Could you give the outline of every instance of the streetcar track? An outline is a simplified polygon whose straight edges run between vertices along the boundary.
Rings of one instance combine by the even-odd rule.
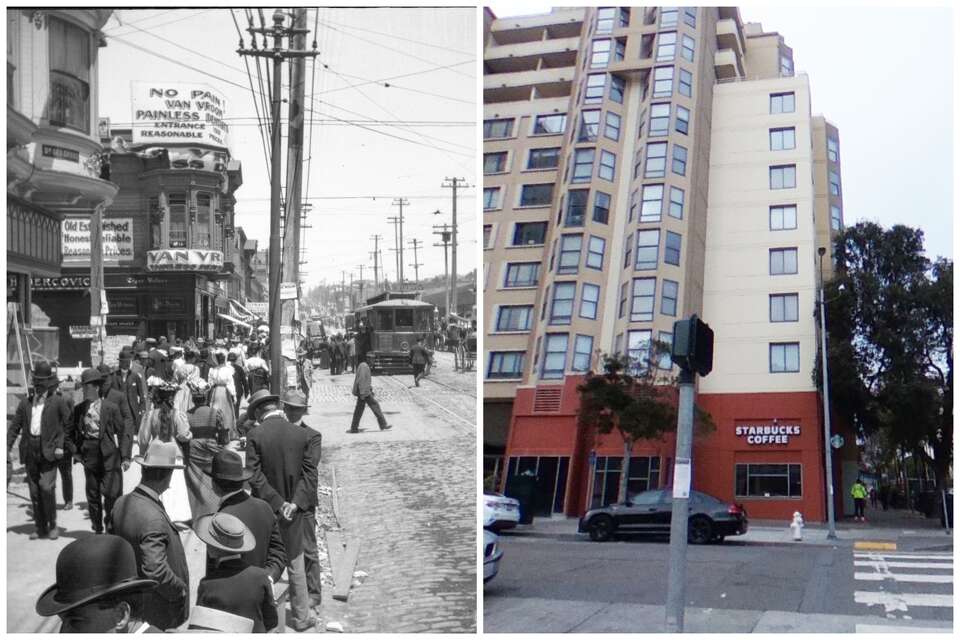
[[[410,393],[409,388],[402,382],[392,375],[378,376],[379,378],[390,380],[403,389],[407,391],[412,397],[424,399],[451,416],[468,425],[471,429],[475,428],[475,423],[448,409],[441,404],[430,398],[424,395]],[[469,431],[458,425],[457,428],[466,433],[469,433]],[[461,391],[455,390],[464,395],[470,395]]]

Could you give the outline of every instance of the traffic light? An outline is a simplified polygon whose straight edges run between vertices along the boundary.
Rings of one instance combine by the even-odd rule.
[[[708,375],[712,369],[714,335],[711,328],[694,314],[687,319],[676,321],[673,326],[673,339],[671,351],[671,358],[674,364],[685,370],[695,372],[702,376]]]

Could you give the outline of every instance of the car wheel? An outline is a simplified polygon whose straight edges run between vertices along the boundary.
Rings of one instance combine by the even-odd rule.
[[[692,544],[705,544],[711,541],[714,537],[710,520],[704,517],[696,517],[690,520],[688,527],[688,541]]]
[[[725,541],[725,536],[721,535],[714,536],[713,543],[717,544],[721,544]]]
[[[589,533],[592,541],[599,542],[603,542],[609,540],[613,534],[615,526],[612,518],[606,515],[595,517],[590,523]]]

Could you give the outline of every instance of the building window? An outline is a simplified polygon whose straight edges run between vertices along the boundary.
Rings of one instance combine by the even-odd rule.
[[[580,317],[593,320],[597,319],[597,314],[600,291],[600,286],[592,284],[585,283],[582,285],[581,300],[581,304],[579,313]]]
[[[683,19],[686,24],[692,28],[696,28],[696,23],[697,7],[683,7]]]
[[[522,185],[519,206],[524,207],[547,206],[551,204],[554,185],[552,182],[548,184],[542,184]]]
[[[599,132],[600,110],[582,110],[577,142],[596,142]]]
[[[542,322],[545,319],[546,311],[549,305],[551,288],[549,284],[545,287],[544,294],[542,300],[541,312],[540,319]],[[537,351],[539,354],[539,342],[540,338],[538,336],[538,347]],[[535,363],[539,360],[539,355],[536,356]]]
[[[769,207],[770,230],[783,230],[796,229],[797,225],[796,214],[796,205],[779,205]]]
[[[679,286],[677,282],[665,279],[662,284],[661,291],[661,314],[669,316],[676,316],[677,309],[678,291]]]
[[[769,146],[771,151],[786,150],[795,148],[795,127],[777,128],[769,130]]]
[[[597,74],[589,74],[587,77],[584,104],[596,104],[602,102],[606,83],[606,74],[601,73]]]
[[[580,182],[589,182],[592,177],[592,169],[595,151],[593,147],[592,148],[576,149],[574,152],[574,168],[571,182],[577,183]]]
[[[840,187],[840,180],[839,175],[835,172],[831,170],[829,172],[829,176],[830,194],[839,196],[841,192]]]
[[[776,497],[798,498],[802,496],[802,464],[735,464],[735,471],[736,497],[761,497],[765,498]]]
[[[529,155],[527,169],[553,169],[557,167],[559,163],[560,151],[560,147],[551,148],[531,149]]]
[[[798,322],[798,294],[794,293],[792,294],[773,294],[769,296],[769,316],[770,322]]]
[[[590,236],[587,249],[586,266],[594,269],[601,270],[603,266],[603,262],[605,250],[605,239],[594,236]]]
[[[835,205],[831,205],[831,228],[836,231],[840,231],[843,227],[841,207]]]
[[[539,262],[531,262],[529,263],[508,263],[504,283],[505,288],[533,287],[538,285],[540,270],[541,266]]]
[[[636,330],[627,332],[627,355],[630,362],[629,370],[632,375],[640,375],[647,371],[649,366],[650,352],[650,345],[652,337],[652,330]]]
[[[670,103],[656,103],[651,105],[650,110],[650,114],[649,137],[666,136],[669,131],[670,115],[671,107]]]
[[[633,283],[630,322],[645,321],[653,321],[655,298],[655,278],[634,278]]]
[[[532,305],[517,306],[503,306],[499,307],[496,325],[496,331],[500,332],[521,331],[530,331],[533,309]]]
[[[681,57],[690,62],[694,62],[695,46],[695,40],[691,37],[687,35],[682,35]]]
[[[483,189],[484,207],[485,210],[495,209],[499,208],[499,201],[500,187],[487,187]]]
[[[74,129],[86,133],[90,133],[90,98],[89,79],[91,62],[90,35],[78,26],[54,16],[47,16],[49,39],[49,94],[47,100],[46,116],[50,125]]]
[[[624,282],[621,286],[620,293],[620,299],[618,311],[618,318],[623,318],[625,313],[626,304],[627,298],[627,291],[628,283]]]
[[[680,262],[681,246],[681,235],[670,231],[666,232],[665,244],[664,261],[665,263],[679,266]]]
[[[483,135],[484,139],[508,138],[512,136],[512,129],[514,120],[511,118],[506,119],[493,119],[484,121],[483,130]]]
[[[578,372],[589,371],[592,357],[593,343],[593,336],[577,335],[575,339],[573,359],[571,369]]]
[[[601,150],[600,161],[598,171],[598,177],[611,182],[614,180],[616,161],[616,155],[606,150]]]
[[[633,235],[631,232],[628,236],[624,245],[624,251],[623,268],[627,268],[630,264],[632,252],[633,240]]]
[[[642,190],[642,201],[639,222],[659,222],[661,218],[663,191],[664,187],[661,183],[651,185],[643,185]]]
[[[832,162],[838,162],[839,154],[838,145],[838,141],[832,138],[828,138],[827,141],[828,155],[828,159]]]
[[[634,189],[630,195],[629,205],[628,222],[632,222],[634,220],[636,212],[638,199],[638,190]]]
[[[679,145],[674,145],[673,154],[672,170],[675,174],[683,176],[685,175],[687,156],[687,149]]]
[[[658,340],[663,348],[663,349],[659,354],[659,360],[657,364],[658,368],[664,370],[672,370],[673,364],[671,356],[671,352],[673,337],[672,333],[660,331],[658,335]]]
[[[795,372],[799,372],[799,343],[772,343],[769,345],[770,361],[770,373]]]
[[[688,134],[690,113],[688,109],[680,105],[677,105],[676,110],[676,120],[675,127],[676,131],[684,134]]]
[[[150,214],[150,246],[151,250],[158,250],[164,247],[162,235],[162,221],[164,213],[160,209],[158,197],[154,196],[148,198],[148,206]]]
[[[692,97],[692,73],[681,68],[679,72],[679,83],[678,92],[682,95],[688,97]]]
[[[589,194],[589,190],[583,189],[581,190],[570,190],[568,194],[566,215],[565,222],[565,227],[580,227],[584,225],[586,207]]]
[[[606,117],[606,124],[604,132],[605,137],[615,141],[619,141],[621,126],[621,118],[618,114],[611,112],[607,112]]]
[[[684,191],[677,187],[671,187],[670,194],[670,200],[669,215],[674,218],[681,219],[683,218],[684,199]]]
[[[791,91],[786,93],[778,93],[770,94],[770,114],[789,113],[793,113],[795,110],[795,94]]]
[[[656,67],[654,71],[654,76],[653,97],[671,97],[674,72],[672,65],[667,67]]]
[[[519,222],[515,224],[513,243],[514,246],[523,246],[540,245],[544,244],[547,227],[547,222],[543,221],[535,222]]]
[[[618,76],[612,75],[611,78],[611,85],[609,98],[614,102],[621,104],[623,103],[623,99],[626,81]]]
[[[171,248],[187,248],[186,195],[183,193],[174,193],[168,195],[169,223],[169,244]]]
[[[564,134],[566,119],[566,114],[550,114],[548,115],[539,115],[535,117],[533,132],[534,135],[547,134]]]
[[[202,249],[214,248],[211,242],[215,235],[215,229],[211,214],[211,195],[207,193],[197,193],[196,198],[197,208],[196,215],[195,236],[193,244],[194,248],[204,248]]]
[[[769,252],[769,263],[770,275],[776,275],[797,274],[797,248],[782,248],[780,249],[771,249]]]
[[[660,13],[660,29],[669,28],[677,27],[679,11],[675,6],[670,8],[661,8]]]
[[[625,54],[626,42],[626,38],[618,38],[615,40],[614,57],[614,61],[620,61],[624,60]]]
[[[484,153],[484,174],[487,175],[505,172],[508,152],[498,152],[494,153]]]
[[[491,248],[492,234],[493,230],[492,225],[484,225],[483,230],[483,249]]]
[[[525,352],[520,351],[512,352],[495,352],[490,352],[490,357],[487,375],[487,379],[518,379],[522,377],[524,362]]]
[[[638,230],[636,235],[637,239],[636,259],[635,270],[648,270],[657,268],[659,241],[659,229],[651,230]]]
[[[597,21],[596,34],[602,34],[611,33],[613,29],[616,12],[616,8],[612,7],[605,7],[603,8],[599,8],[597,16]]]
[[[557,274],[567,274],[578,273],[580,256],[582,245],[582,234],[566,234],[561,237],[560,246],[560,252],[557,270]]]
[[[796,184],[796,165],[781,165],[779,166],[771,166],[769,169],[769,181],[770,189],[782,189],[795,188]]]
[[[545,357],[541,377],[544,379],[558,379],[563,377],[566,355],[568,344],[568,334],[564,333],[562,334],[547,334],[545,342]]]
[[[595,195],[593,214],[593,221],[603,224],[607,224],[608,222],[611,199],[610,195],[598,191]]]
[[[627,27],[629,26],[631,11],[629,7],[620,7],[619,12],[619,27]]]
[[[603,68],[607,66],[610,59],[611,43],[611,39],[599,39],[593,41],[590,62],[590,68]]]
[[[673,61],[676,53],[677,32],[661,32],[658,37],[656,61],[661,62]]]
[[[782,76],[793,76],[793,63],[792,59],[786,56],[781,56],[780,61],[780,72]]]
[[[646,160],[644,178],[650,178],[665,177],[665,169],[667,146],[666,142],[654,143],[648,144],[646,152]]]
[[[576,282],[557,282],[554,287],[554,292],[551,305],[549,324],[553,325],[562,324],[570,324],[572,316],[575,296],[576,286]]]

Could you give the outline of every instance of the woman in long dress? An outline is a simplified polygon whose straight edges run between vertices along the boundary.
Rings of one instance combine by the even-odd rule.
[[[148,381],[148,386],[151,390],[152,408],[143,417],[138,434],[139,452],[145,452],[151,441],[158,439],[167,442],[176,441],[183,450],[191,438],[187,416],[174,407],[174,398],[178,387],[158,377],[151,377]],[[189,503],[184,470],[174,469],[170,487],[159,497],[172,522],[187,523],[191,521],[192,516]]]
[[[228,431],[224,428],[222,411],[208,405],[209,384],[200,378],[190,383],[193,406],[187,414],[188,422],[192,437],[187,446],[186,466],[185,471],[190,507],[194,520],[205,514],[214,513],[219,509],[220,496],[213,486],[212,473],[212,459],[229,441],[238,439],[236,433]]]
[[[198,367],[190,361],[185,361],[174,369],[174,383],[179,387],[174,398],[174,407],[179,411],[185,414],[189,412],[193,407],[192,393],[190,384],[200,379],[200,375]]]
[[[226,354],[223,350],[216,353],[217,366],[209,370],[208,381],[212,388],[210,399],[210,407],[221,411],[223,423],[223,428],[229,432],[235,432],[236,428],[234,405],[237,401],[237,395],[234,383],[234,366],[226,364]]]

